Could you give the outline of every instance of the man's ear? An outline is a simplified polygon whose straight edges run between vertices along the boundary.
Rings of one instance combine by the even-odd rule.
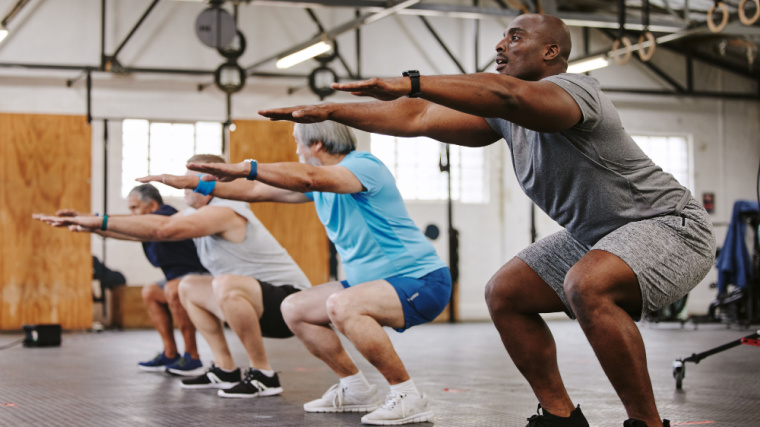
[[[319,141],[314,142],[312,145],[316,151],[322,151],[324,148],[323,142],[318,140]]]
[[[550,61],[555,59],[559,56],[560,52],[560,48],[559,45],[555,44],[548,44],[546,48],[545,55],[545,60]]]

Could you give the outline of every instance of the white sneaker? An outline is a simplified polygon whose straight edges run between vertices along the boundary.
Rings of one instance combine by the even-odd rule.
[[[397,425],[432,421],[434,416],[429,404],[427,397],[423,394],[420,396],[414,394],[396,393],[392,393],[387,396],[384,404],[378,409],[362,417],[360,421],[364,424],[379,425]]]
[[[377,387],[373,385],[366,391],[360,392],[347,388],[341,387],[340,384],[335,384],[320,398],[304,404],[304,411],[309,412],[333,413],[340,412],[370,412],[380,407],[382,402],[377,392]]]

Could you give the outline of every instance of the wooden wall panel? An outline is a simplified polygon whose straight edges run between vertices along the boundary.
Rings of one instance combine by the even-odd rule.
[[[316,214],[313,204],[253,203],[251,206],[256,215],[277,239],[288,251],[314,285],[320,284],[329,280],[329,243],[325,231]],[[288,122],[252,121],[237,120],[235,124],[236,130],[230,134],[230,161],[234,163],[252,158],[264,163],[291,161],[298,161],[295,142],[292,136],[293,124]]]
[[[62,206],[88,212],[90,207],[91,133],[85,118],[78,116],[54,116],[11,114],[0,114],[0,229],[0,330],[16,330],[27,324],[58,323],[65,329],[89,328],[92,324],[92,265],[89,234],[56,229],[32,219],[31,215],[38,212],[53,213]]]

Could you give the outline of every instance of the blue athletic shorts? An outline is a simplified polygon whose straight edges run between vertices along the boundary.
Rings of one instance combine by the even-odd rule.
[[[441,313],[448,304],[452,290],[452,279],[448,268],[444,267],[417,279],[409,277],[393,277],[384,279],[392,285],[398,294],[404,312],[405,324],[404,328],[394,328],[397,332],[402,332],[411,327],[432,321]],[[351,285],[345,280],[340,282],[345,289]]]

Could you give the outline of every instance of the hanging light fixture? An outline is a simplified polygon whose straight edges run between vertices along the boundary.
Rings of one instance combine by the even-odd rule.
[[[569,73],[583,73],[594,70],[598,69],[603,68],[609,65],[609,61],[605,55],[601,55],[597,56],[588,58],[569,64],[567,71]]]
[[[332,43],[327,40],[324,36],[320,41],[281,58],[276,63],[276,67],[279,69],[283,69],[288,68],[312,58],[330,51],[333,47]]]

